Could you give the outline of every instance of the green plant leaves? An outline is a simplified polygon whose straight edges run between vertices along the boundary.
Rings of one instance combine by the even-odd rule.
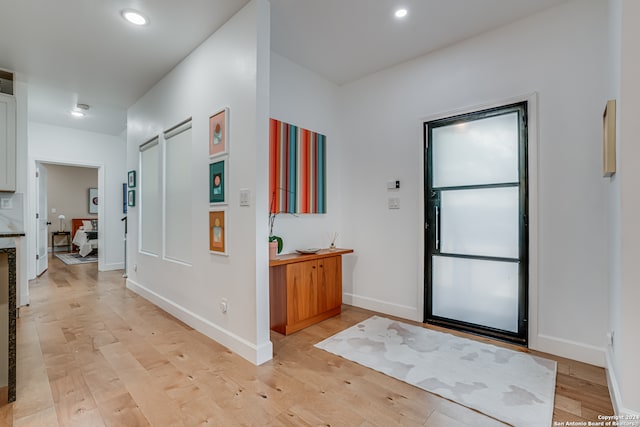
[[[275,241],[279,244],[278,245],[277,253],[280,253],[282,251],[283,247],[283,241],[281,237],[272,235],[272,236],[269,237],[269,242]]]

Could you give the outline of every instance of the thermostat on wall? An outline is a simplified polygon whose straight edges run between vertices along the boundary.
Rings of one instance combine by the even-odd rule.
[[[400,181],[398,180],[394,180],[396,181],[387,181],[387,189],[399,189],[400,187]]]

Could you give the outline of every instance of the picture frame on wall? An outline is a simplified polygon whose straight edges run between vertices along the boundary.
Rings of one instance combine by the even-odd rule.
[[[127,212],[128,197],[127,190],[127,183],[123,183],[122,186],[122,196],[123,210],[123,214],[126,214]]]
[[[132,170],[128,172],[128,187],[131,188],[135,188],[136,186],[136,171],[134,170]]]
[[[225,107],[212,115],[209,119],[209,155],[211,158],[227,154],[229,150],[229,108]]]
[[[98,189],[96,188],[89,188],[88,205],[88,210],[90,214],[98,214],[98,202],[99,204],[98,195]]]
[[[227,230],[226,209],[209,210],[209,249],[210,253],[220,255],[228,255],[226,241],[227,243]]]
[[[289,123],[271,118],[270,123],[269,150],[269,194],[272,199],[271,205],[273,213],[310,214],[327,214],[327,138],[324,134]]]
[[[127,201],[127,205],[130,207],[135,207],[135,190],[129,190],[128,192]]]
[[[226,195],[227,179],[226,175],[227,167],[227,159],[223,158],[209,164],[209,183],[210,195],[209,200],[210,204],[226,204]]]
[[[603,177],[611,177],[616,171],[616,100],[608,100],[603,113]]]

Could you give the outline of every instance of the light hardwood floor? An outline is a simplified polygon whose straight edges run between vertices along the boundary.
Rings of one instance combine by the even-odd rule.
[[[15,403],[0,407],[0,426],[202,426],[319,426],[498,426],[502,423],[471,410],[313,347],[315,343],[374,314],[366,310],[344,306],[343,314],[286,337],[272,332],[275,359],[257,368],[126,289],[120,272],[97,273],[97,264],[67,266],[51,257],[48,272],[30,284],[31,306],[22,309],[18,325],[18,397]],[[554,421],[596,420],[598,414],[613,414],[603,369],[547,355],[559,362]]]

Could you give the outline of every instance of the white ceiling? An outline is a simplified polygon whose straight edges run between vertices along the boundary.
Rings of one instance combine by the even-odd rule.
[[[246,4],[247,0],[0,0],[0,68],[20,73],[29,84],[29,112],[31,120],[117,135],[126,127],[126,109],[138,99],[204,40]],[[271,0],[272,26],[272,50],[338,84],[342,84],[497,27],[565,1],[561,0]],[[149,16],[151,25],[140,28],[131,26],[121,19],[119,11],[125,8],[139,9]],[[88,116],[80,120],[71,118],[67,113],[78,102],[91,105]],[[397,6],[405,6],[410,14],[400,22],[392,16]]]
[[[29,113],[32,120],[118,135],[126,128],[126,109],[147,91],[195,48],[246,4],[247,0],[0,0],[0,67],[24,75],[29,85]],[[119,13],[124,8],[133,8],[143,12],[150,18],[150,25],[145,27],[132,26],[122,19]],[[88,118],[72,120],[67,114],[76,102],[90,104]]]
[[[338,84],[343,84],[380,70],[417,57],[522,18],[552,6],[562,3],[567,0],[301,0],[272,0],[272,49],[278,53]],[[400,7],[408,9],[408,15],[402,19],[396,19],[393,14]]]

